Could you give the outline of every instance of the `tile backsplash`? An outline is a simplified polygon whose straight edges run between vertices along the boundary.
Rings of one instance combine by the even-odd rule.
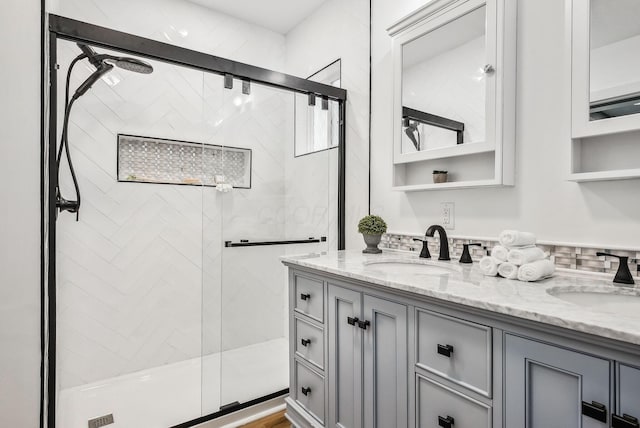
[[[560,244],[552,244],[541,242],[536,245],[547,253],[558,268],[571,269],[582,271],[615,274],[618,267],[618,260],[614,258],[597,256],[596,252],[609,252],[617,255],[629,257],[629,266],[631,273],[635,276],[640,276],[640,251],[635,249],[623,250],[611,250],[603,247],[566,245]],[[453,261],[459,259],[463,250],[463,244],[480,242],[481,246],[470,247],[470,253],[474,261],[479,261],[483,256],[488,254],[493,246],[498,245],[498,240],[485,238],[475,239],[471,238],[449,237],[450,256]],[[413,238],[422,239],[423,235],[416,235],[389,233],[383,235],[379,248],[421,252],[422,242],[416,242]],[[437,258],[439,251],[439,237],[429,238],[428,245],[430,253]]]

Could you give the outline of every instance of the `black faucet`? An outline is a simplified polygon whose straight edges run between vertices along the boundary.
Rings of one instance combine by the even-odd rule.
[[[421,258],[431,258],[431,256],[428,247],[428,242],[426,238],[421,238],[423,239],[417,238],[412,239],[415,241],[422,242],[423,246],[421,252],[419,256]]]
[[[439,234],[440,246],[440,252],[438,260],[446,261],[450,260],[449,248],[447,235],[445,230],[442,226],[436,225],[432,225],[427,229],[426,234],[425,232],[426,237],[433,237],[436,230]]]
[[[460,259],[459,262],[462,263],[468,264],[473,263],[473,261],[470,254],[469,249],[470,246],[482,246],[482,244],[480,243],[469,243],[467,244],[463,244],[463,251]]]
[[[625,256],[620,256],[608,253],[602,252],[596,252],[597,256],[605,256],[614,257],[619,259],[619,266],[615,276],[613,280],[614,283],[627,284],[631,284],[631,285],[635,283],[628,266],[628,261],[629,257]]]

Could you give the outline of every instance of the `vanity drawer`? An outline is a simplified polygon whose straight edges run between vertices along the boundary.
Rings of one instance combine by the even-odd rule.
[[[295,361],[295,387],[291,394],[294,399],[298,403],[314,417],[324,424],[325,418],[325,405],[324,382],[324,378],[298,361]]]
[[[308,316],[320,322],[323,322],[324,296],[324,289],[322,281],[299,275],[295,275],[294,278],[295,306],[295,310]]]
[[[491,397],[491,328],[429,311],[416,309],[416,362],[417,366],[431,372],[444,377],[458,384],[488,397]]]
[[[491,428],[491,410],[488,406],[424,377],[418,375],[416,379],[416,416],[417,426],[422,427],[469,428]]]
[[[323,330],[305,321],[295,317],[295,326],[296,354],[300,357],[313,364],[320,369],[324,369],[324,343]]]

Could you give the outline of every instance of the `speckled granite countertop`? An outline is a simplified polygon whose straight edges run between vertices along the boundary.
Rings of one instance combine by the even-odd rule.
[[[612,339],[640,345],[640,289],[614,286],[610,277],[597,274],[578,274],[558,272],[552,277],[538,282],[530,283],[484,276],[476,263],[469,265],[460,264],[456,261],[447,262],[419,259],[416,254],[389,251],[376,255],[367,255],[356,250],[292,256],[284,256],[280,259],[287,265],[304,267],[382,286],[392,290],[399,290],[471,307],[561,327]],[[577,304],[552,296],[560,292],[614,293],[623,296],[620,301],[608,306]],[[404,263],[429,265],[430,273],[413,273],[414,267],[407,267]],[[403,265],[389,265],[400,261]]]

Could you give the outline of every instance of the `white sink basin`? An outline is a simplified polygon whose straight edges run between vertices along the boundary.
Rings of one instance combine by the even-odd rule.
[[[431,263],[425,262],[399,261],[376,261],[372,262],[366,263],[366,267],[368,271],[381,272],[381,273],[402,275],[431,275],[435,276],[448,275],[456,271],[454,268],[445,266],[437,265]]]
[[[548,289],[547,293],[557,298],[576,305],[587,308],[594,311],[607,313],[636,318],[640,318],[640,290],[631,287],[627,288],[622,287],[618,288],[589,288],[567,289],[560,287]]]

